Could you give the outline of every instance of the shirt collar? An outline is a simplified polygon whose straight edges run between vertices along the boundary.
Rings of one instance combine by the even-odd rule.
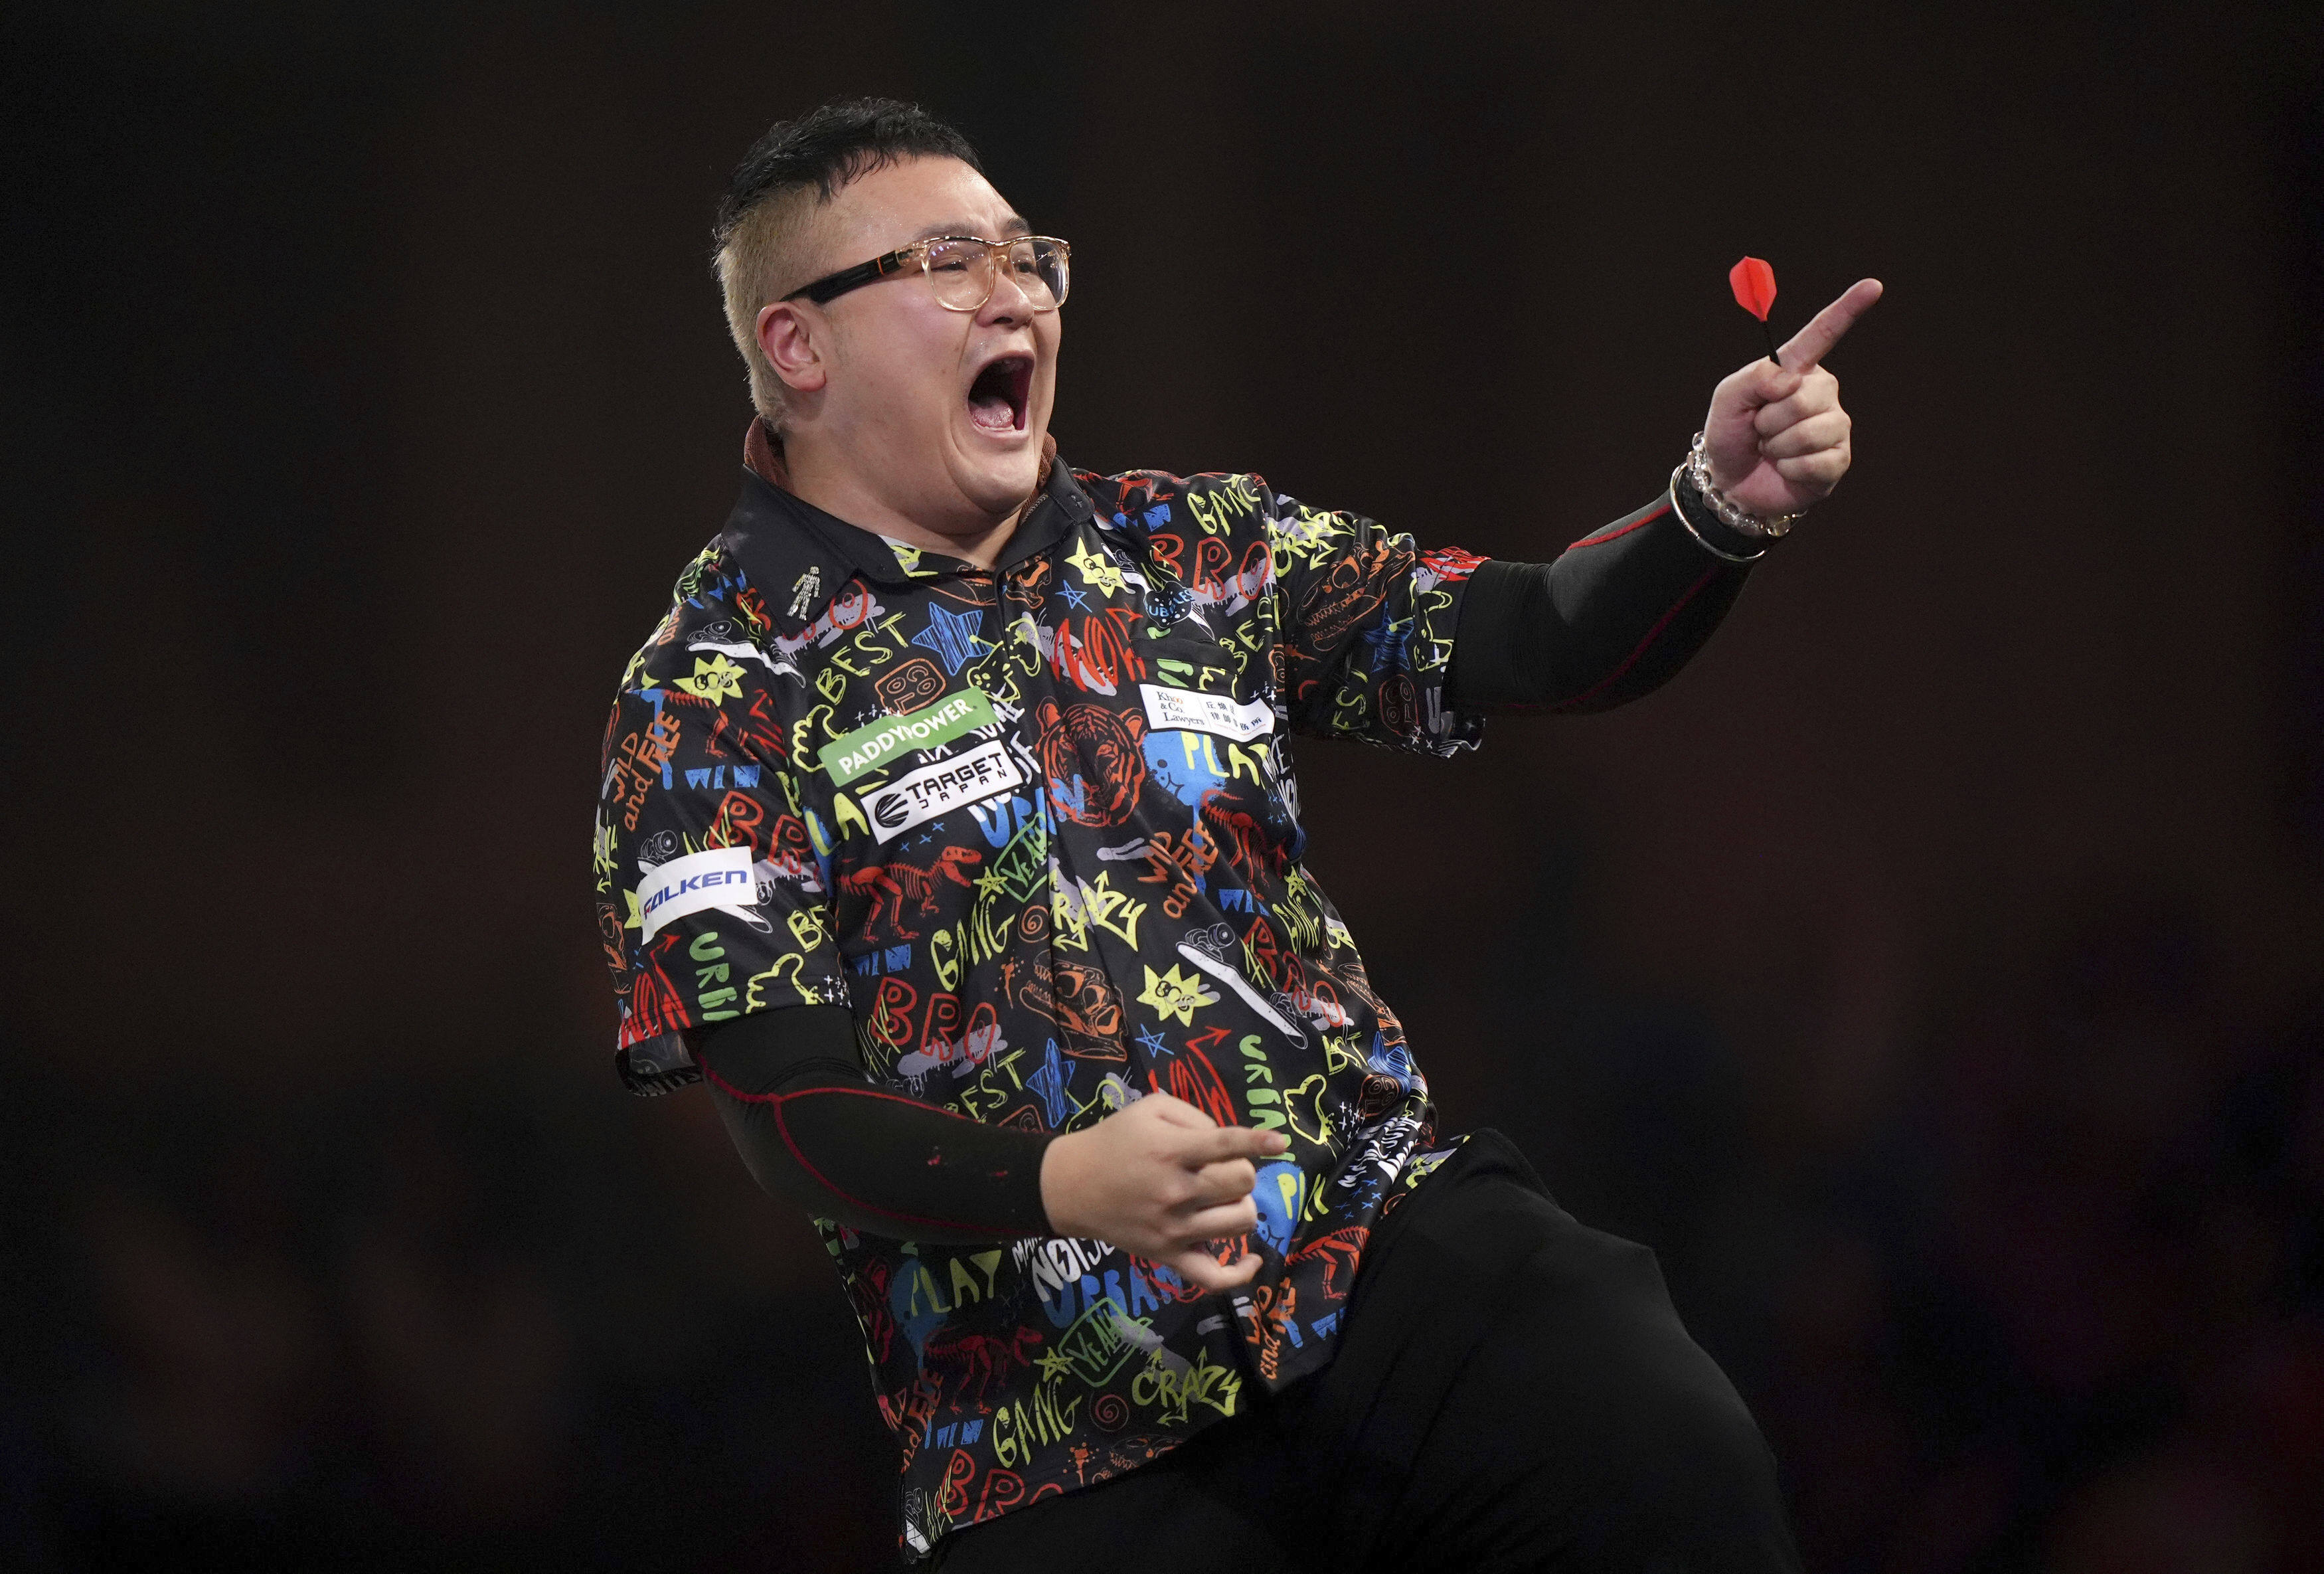
[[[907,570],[884,539],[819,509],[791,493],[780,450],[761,421],[754,420],[746,440],[742,490],[724,532],[726,542],[779,625],[792,633],[812,622],[851,578],[859,577],[882,587],[905,590],[920,579],[976,570],[972,565],[936,551],[922,551],[918,574]],[[1045,440],[1046,477],[1040,492],[1005,544],[995,569],[1004,571],[1062,542],[1076,525],[1093,517],[1093,506],[1048,439]]]

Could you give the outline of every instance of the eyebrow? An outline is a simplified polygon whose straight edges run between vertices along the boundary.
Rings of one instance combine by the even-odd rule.
[[[951,236],[975,236],[978,230],[973,221],[957,219],[927,227],[912,237],[916,241]],[[1000,236],[991,238],[1001,238],[1030,233],[1030,224],[1020,216],[1011,213],[1004,220]]]

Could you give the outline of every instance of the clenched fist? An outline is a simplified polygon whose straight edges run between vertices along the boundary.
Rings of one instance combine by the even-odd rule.
[[[1245,1234],[1257,1223],[1254,1160],[1274,1157],[1289,1146],[1281,1134],[1220,1125],[1194,1106],[1167,1094],[1152,1093],[1087,1128],[1058,1137],[1045,1150],[1040,1178],[1042,1201],[1052,1228],[1061,1236],[1096,1237],[1169,1267],[1187,1281],[1215,1291],[1249,1283],[1261,1264],[1248,1251],[1231,1266],[1222,1266],[1203,1243]]]

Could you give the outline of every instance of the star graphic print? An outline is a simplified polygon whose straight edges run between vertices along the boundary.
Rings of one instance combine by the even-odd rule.
[[[728,528],[681,576],[668,616],[626,671],[607,734],[592,869],[622,1016],[616,1061],[633,1088],[663,1092],[697,1079],[687,1041],[710,1024],[798,1005],[847,1005],[865,1073],[886,1093],[1033,1133],[1079,1130],[1158,1090],[1227,1123],[1281,1131],[1292,1146],[1267,1172],[1261,1227],[1219,1250],[1263,1259],[1249,1287],[1215,1295],[1104,1241],[1038,1237],[946,1247],[820,1226],[863,1333],[874,1391],[901,1450],[903,1544],[923,1552],[948,1530],[1130,1469],[1328,1360],[1368,1233],[1392,1199],[1433,1167],[1428,1088],[1332,905],[1305,870],[1290,735],[1296,730],[1446,755],[1473,745],[1482,725],[1444,695],[1468,553],[1428,552],[1367,519],[1304,506],[1251,477],[1076,474],[1059,465],[991,570],[861,532],[753,476]],[[668,906],[642,920],[641,889]]]

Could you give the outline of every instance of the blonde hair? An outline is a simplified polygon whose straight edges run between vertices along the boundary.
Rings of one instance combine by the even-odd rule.
[[[808,282],[803,275],[817,215],[847,182],[903,159],[927,156],[956,158],[982,172],[977,154],[960,133],[914,105],[881,97],[828,102],[797,120],[775,125],[755,144],[733,174],[714,227],[715,266],[731,336],[748,369],[752,407],[779,432],[786,412],[785,387],[757,340],[757,319],[765,306]]]
[[[761,309],[807,281],[798,277],[816,210],[828,199],[812,184],[779,192],[755,204],[737,220],[715,255],[729,333],[746,366],[752,408],[776,431],[781,431],[786,412],[784,384],[768,359],[757,336],[757,321]]]

